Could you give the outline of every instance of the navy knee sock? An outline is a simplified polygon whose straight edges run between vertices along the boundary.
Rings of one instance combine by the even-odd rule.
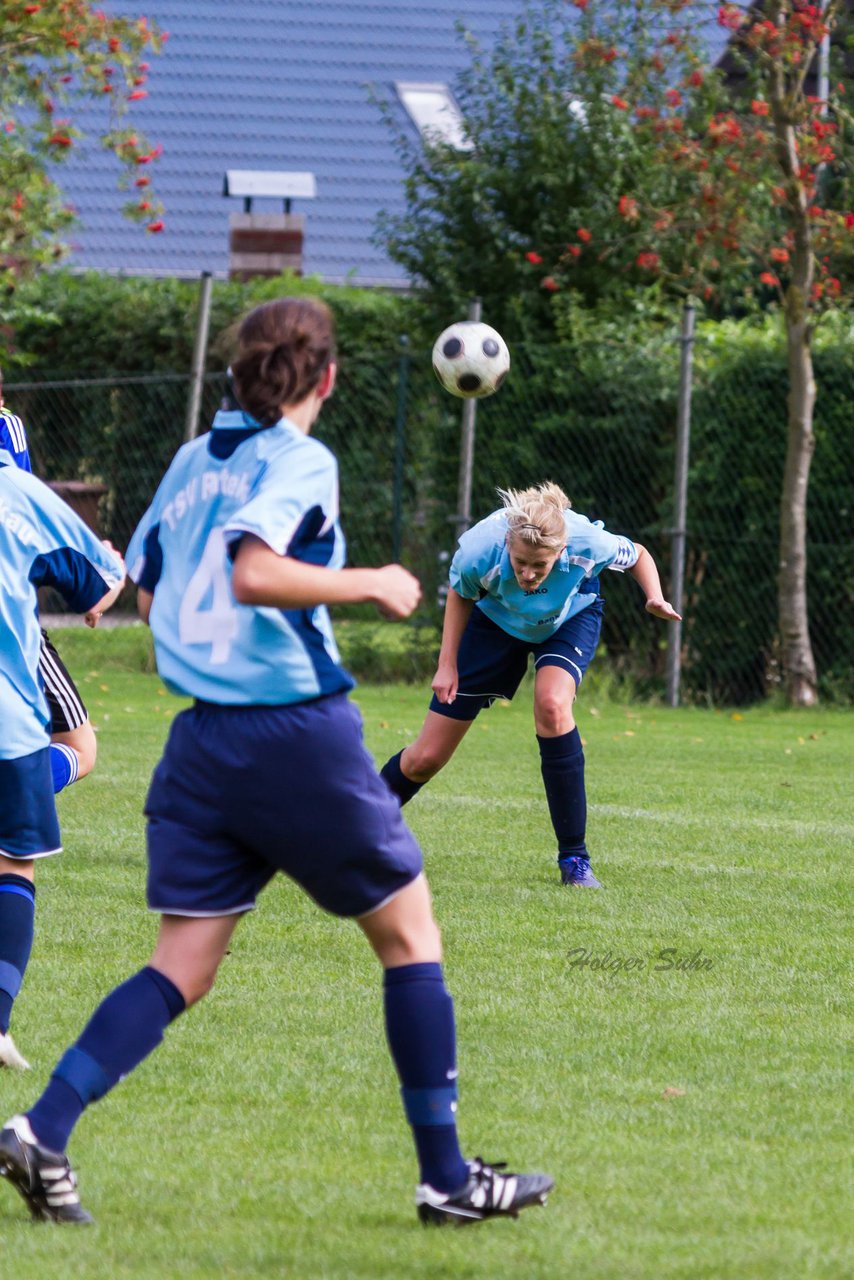
[[[402,751],[389,759],[380,771],[380,775],[400,801],[401,807],[409,801],[421,788],[425,784],[412,781],[406,777],[402,771],[400,764]]]
[[[574,728],[569,733],[552,738],[537,736],[541,759],[541,769],[551,818],[558,844],[558,858],[563,859],[575,855],[587,855],[585,842],[587,809],[584,776],[584,754],[578,729]]]
[[[421,1181],[442,1192],[456,1191],[467,1182],[468,1168],[459,1148],[455,1120],[456,1102],[455,1030],[453,1003],[444,983],[441,964],[420,962],[386,970],[384,980],[385,1017],[388,1041],[401,1083],[401,1092],[406,1114],[412,1128],[419,1161]]]
[[[185,1008],[184,998],[170,979],[151,967],[146,967],[114,990],[97,1009],[75,1045],[68,1049],[56,1066],[46,1089],[28,1115],[34,1133],[40,1143],[54,1151],[63,1151],[74,1126],[88,1104],[99,1099],[144,1059],[162,1040],[165,1029]]]
[[[32,945],[34,930],[35,888],[31,881],[14,873],[0,874],[0,1034],[8,1032],[12,1006],[20,988],[27,965]]]

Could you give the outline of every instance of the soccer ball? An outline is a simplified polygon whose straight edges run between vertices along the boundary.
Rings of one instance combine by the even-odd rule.
[[[443,387],[453,395],[463,398],[482,398],[493,394],[500,386],[510,366],[509,351],[501,335],[491,327],[478,321],[459,321],[446,328],[438,337],[433,347],[432,358],[433,368]]]

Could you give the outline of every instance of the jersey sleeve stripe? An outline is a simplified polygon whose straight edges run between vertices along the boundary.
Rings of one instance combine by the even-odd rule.
[[[612,566],[613,568],[623,570],[633,567],[637,562],[639,557],[635,545],[627,538],[619,537],[619,548],[615,559]]]
[[[21,418],[3,409],[0,413],[0,418],[7,428],[15,452],[20,453],[26,451],[27,447],[26,436]]]

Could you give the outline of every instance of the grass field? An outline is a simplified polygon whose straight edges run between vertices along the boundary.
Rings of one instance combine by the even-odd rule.
[[[854,713],[670,710],[600,702],[593,687],[580,700],[579,721],[587,746],[591,851],[604,893],[560,890],[532,729],[530,689],[482,717],[448,768],[407,811],[425,852],[459,1022],[460,1128],[466,1152],[551,1172],[558,1184],[546,1209],[460,1231],[424,1231],[411,1204],[417,1174],[383,1034],[379,971],[356,927],[322,915],[288,883],[276,882],[239,931],[212,996],[170,1028],[165,1045],[82,1120],[70,1148],[96,1228],[78,1231],[31,1225],[15,1192],[0,1185],[0,1275],[18,1280],[293,1277],[303,1280],[486,1280],[497,1277],[629,1280],[843,1277],[854,1274],[850,1229],[850,1082],[843,1059],[850,1006],[850,854],[853,836]],[[98,772],[59,800],[66,853],[38,868],[37,940],[12,1029],[34,1072],[0,1077],[4,1116],[27,1107],[101,995],[146,962],[156,924],[144,911],[143,794],[170,719],[180,706],[141,665],[139,632],[59,637],[100,732]],[[425,689],[360,688],[368,744],[380,762],[415,734],[424,712]],[[689,967],[663,968],[663,948]]]

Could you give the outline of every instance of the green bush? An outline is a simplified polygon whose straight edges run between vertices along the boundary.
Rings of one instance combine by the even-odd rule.
[[[190,374],[200,291],[198,281],[114,276],[91,272],[57,271],[41,275],[20,286],[15,303],[6,318],[15,332],[15,342],[7,361],[7,379],[18,367],[39,378],[104,377],[161,372]],[[340,353],[372,351],[393,354],[397,349],[400,335],[413,330],[418,307],[403,294],[324,284],[315,278],[288,275],[246,282],[216,281],[212,283],[208,372],[221,372],[228,360],[228,335],[236,320],[258,303],[286,294],[319,296],[328,303],[335,315]]]
[[[371,621],[334,620],[334,628],[343,664],[358,680],[368,683],[428,683],[435,671],[440,635],[434,626],[405,626],[380,620],[375,618]],[[113,670],[150,673],[156,670],[152,637],[148,627],[140,622],[132,622],[125,625],[104,625],[94,635],[90,629],[80,626],[55,628],[52,637],[71,671],[81,672],[95,665],[98,671]]]

